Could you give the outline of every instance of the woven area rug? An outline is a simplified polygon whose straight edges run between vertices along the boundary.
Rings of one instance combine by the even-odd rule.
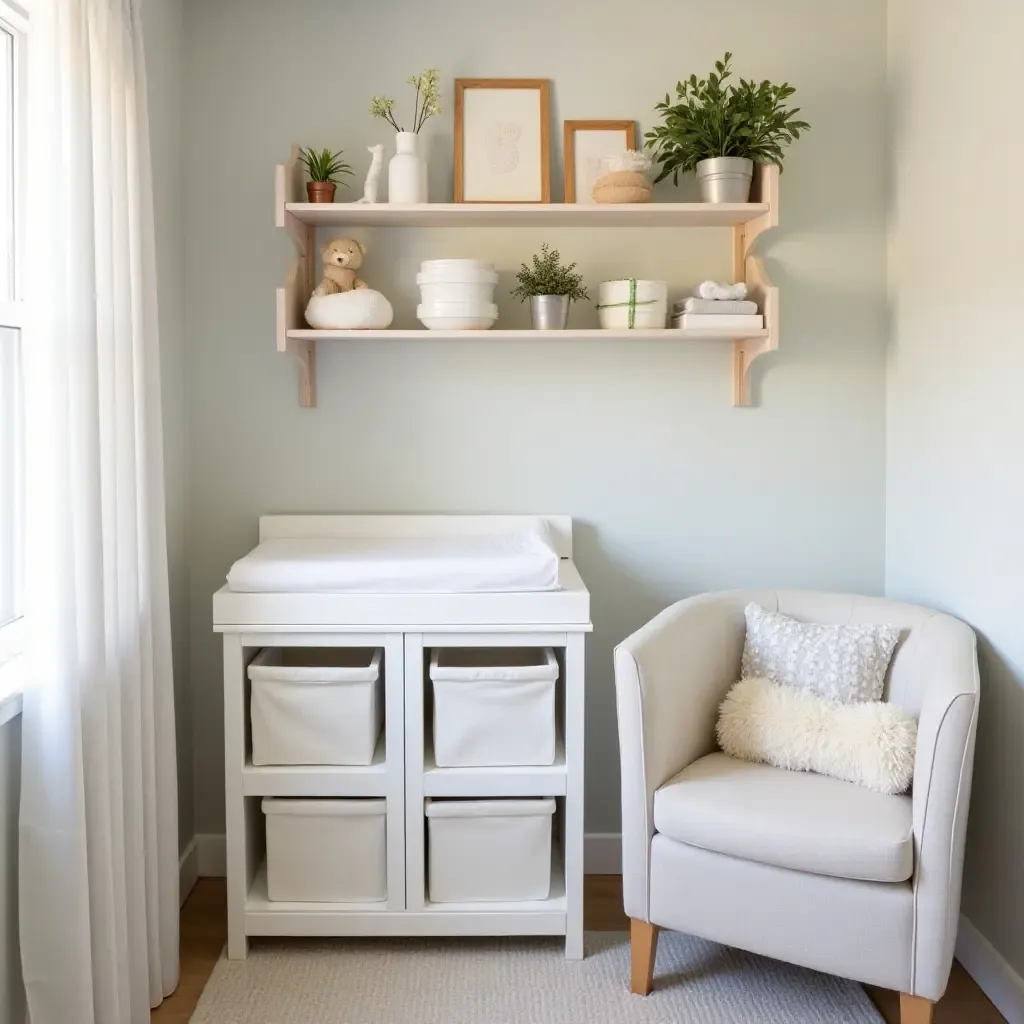
[[[193,1024],[577,1024],[829,1024],[878,1024],[882,1020],[860,985],[668,931],[660,935],[654,993],[645,999],[628,993],[629,945],[625,933],[586,933],[587,958],[580,962],[566,962],[562,942],[548,939],[414,939],[264,940],[253,943],[247,961],[219,961],[192,1018]]]

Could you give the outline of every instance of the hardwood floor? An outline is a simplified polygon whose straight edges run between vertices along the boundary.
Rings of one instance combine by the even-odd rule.
[[[181,982],[177,991],[151,1014],[152,1024],[187,1024],[226,941],[226,891],[223,879],[200,879],[181,911]],[[934,1024],[1003,1024],[1004,1019],[959,964],[955,962],[946,994],[936,1008]],[[621,879],[618,875],[587,876],[585,890],[585,926],[588,930],[609,931],[629,931],[629,922],[622,910]],[[899,1024],[899,994],[888,990],[868,987],[869,994],[888,1024]]]

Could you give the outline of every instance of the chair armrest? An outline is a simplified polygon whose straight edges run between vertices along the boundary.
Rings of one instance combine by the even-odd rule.
[[[689,764],[716,749],[715,730],[718,707],[729,688],[739,677],[745,632],[744,607],[751,595],[739,593],[704,595],[679,602],[663,612],[615,648],[614,661],[621,771],[624,905],[627,915],[649,921],[649,848],[653,832],[653,798],[656,790]]]
[[[919,648],[928,653],[919,670],[928,676],[919,719],[913,795],[913,825],[915,845],[914,900],[915,951],[912,977],[913,993],[935,1001],[941,997],[948,981],[958,927],[962,876],[979,699],[979,676],[974,632],[963,623],[946,615],[937,615],[925,625]]]

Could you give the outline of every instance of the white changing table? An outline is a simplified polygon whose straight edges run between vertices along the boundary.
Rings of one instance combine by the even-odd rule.
[[[228,957],[245,958],[249,936],[565,935],[567,958],[583,958],[584,637],[591,630],[589,594],[572,561],[572,522],[568,516],[543,516],[552,530],[560,559],[559,591],[458,594],[244,593],[222,588],[213,596],[214,630],[223,634],[228,915]],[[246,668],[263,646],[382,647],[385,665],[385,728],[372,764],[366,767],[255,767],[251,762]],[[436,768],[424,715],[425,651],[441,647],[551,646],[560,654],[559,743],[555,765],[545,767]],[[427,897],[424,800],[428,797],[552,797],[558,798],[550,898],[535,902],[432,904]],[[260,803],[263,796],[384,797],[387,801],[387,901],[369,904],[285,903],[268,900],[264,859],[264,824]],[[260,541],[284,537],[346,537],[431,535],[513,531],[536,521],[536,516],[265,516],[260,519]]]

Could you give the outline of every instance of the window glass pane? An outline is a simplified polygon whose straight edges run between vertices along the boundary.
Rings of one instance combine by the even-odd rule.
[[[14,171],[15,165],[14,142],[14,39],[10,32],[0,28],[0,299],[9,300],[14,298],[14,250],[15,242],[14,219]]]
[[[21,461],[20,341],[20,332],[10,328],[0,328],[0,625],[16,617],[20,610],[20,563]]]

